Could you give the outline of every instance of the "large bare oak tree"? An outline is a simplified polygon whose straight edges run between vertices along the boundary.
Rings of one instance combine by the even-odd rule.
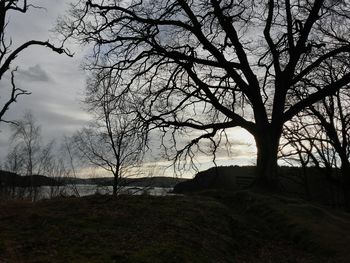
[[[234,127],[242,127],[254,136],[257,148],[257,186],[270,190],[278,189],[277,162],[277,153],[283,125],[301,111],[323,98],[332,94],[350,82],[350,68],[345,65],[340,78],[318,89],[317,77],[323,70],[323,65],[341,57],[349,57],[350,49],[347,25],[350,21],[350,8],[345,1],[327,0],[267,0],[263,1],[223,0],[134,0],[130,1],[102,0],[81,1],[74,5],[69,17],[60,23],[60,30],[67,37],[74,37],[84,44],[93,44],[95,49],[87,68],[95,71],[109,69],[114,78],[118,78],[119,94],[130,93],[143,106],[139,113],[149,129],[158,128],[176,133],[196,131],[197,137],[188,142],[187,146],[178,149],[178,156],[206,139],[211,139],[221,131]],[[307,94],[301,101],[295,97],[295,90],[300,94]]]

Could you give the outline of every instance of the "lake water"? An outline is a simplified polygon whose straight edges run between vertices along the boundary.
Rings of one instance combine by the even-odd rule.
[[[64,193],[69,196],[72,195],[76,195],[76,192],[78,192],[80,196],[84,196],[96,194],[112,194],[113,190],[112,186],[85,185],[84,185],[68,185],[63,187]],[[145,194],[155,196],[164,196],[174,189],[173,188],[153,187],[145,187],[147,188],[141,187],[125,186],[118,189],[118,194],[140,195]],[[50,194],[50,187],[42,187],[43,193]]]
[[[104,186],[81,184],[76,185],[54,186],[46,186],[38,187],[32,192],[27,188],[22,188],[18,187],[14,189],[8,189],[7,196],[14,198],[28,198],[31,196],[35,196],[34,200],[47,199],[60,196],[84,196],[96,194],[112,194],[113,190],[113,186]],[[118,194],[137,195],[143,195],[162,196],[169,195],[173,188],[153,187],[146,187],[148,188],[141,187],[125,186],[118,189]]]

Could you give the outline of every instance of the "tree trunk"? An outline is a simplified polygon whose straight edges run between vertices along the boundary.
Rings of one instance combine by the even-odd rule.
[[[304,163],[302,163],[302,176],[304,185],[306,200],[311,201],[312,199],[312,197],[310,189],[309,180],[307,172],[307,165]]]
[[[113,183],[113,195],[116,196],[118,191],[118,176],[114,176]]]
[[[118,160],[117,162],[114,173],[112,174],[114,174],[113,187],[113,196],[117,196],[118,188],[120,173],[120,163]]]
[[[346,160],[342,162],[341,170],[343,181],[343,189],[345,210],[349,212],[350,212],[350,164],[348,160]]]
[[[257,161],[255,187],[260,190],[271,192],[279,192],[279,180],[277,172],[278,164],[277,166],[278,147],[279,145],[280,135],[266,130],[264,133],[262,133],[255,137],[257,148]]]
[[[113,196],[117,196],[118,186],[118,174],[116,174],[114,175],[113,186]]]

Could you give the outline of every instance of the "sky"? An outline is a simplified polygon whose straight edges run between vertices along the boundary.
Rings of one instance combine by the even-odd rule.
[[[13,104],[5,116],[6,120],[15,120],[21,118],[26,111],[31,111],[41,128],[44,141],[59,140],[65,136],[69,136],[88,122],[91,117],[84,111],[81,101],[83,97],[86,77],[81,65],[89,51],[72,43],[69,48],[74,54],[73,59],[63,54],[57,54],[44,47],[32,47],[26,50],[13,62],[12,67],[18,66],[18,71],[16,75],[16,85],[33,93],[28,96],[23,96],[18,99],[18,103]],[[11,12],[7,32],[15,47],[26,41],[34,39],[43,41],[50,40],[53,44],[57,39],[53,29],[59,16],[62,16],[69,7],[69,0],[34,0],[30,2],[44,8],[38,9],[32,9],[26,14]],[[238,164],[253,165],[255,157],[255,148],[252,137],[241,129],[234,129],[229,135],[232,146],[230,155],[225,152],[219,153],[217,161],[217,165],[234,165]],[[0,123],[0,160],[4,160],[10,145],[10,130],[6,124]],[[214,166],[210,157],[198,156],[199,169],[202,170]],[[0,83],[0,94],[2,98],[6,97],[9,88],[8,84],[9,74]],[[158,166],[167,166],[170,164],[160,161]],[[173,170],[169,169],[166,175],[171,175]],[[193,176],[193,173],[184,176]]]
[[[11,105],[10,109],[4,117],[8,120],[14,120],[22,117],[25,111],[30,110],[33,114],[38,123],[42,126],[42,134],[46,141],[59,138],[64,134],[69,135],[75,130],[80,127],[89,120],[88,114],[84,112],[81,106],[81,100],[84,89],[85,79],[85,75],[81,67],[81,63],[85,53],[78,47],[76,46],[71,49],[75,53],[73,58],[55,53],[44,47],[31,47],[21,53],[12,65],[12,69],[18,65],[18,69],[15,81],[17,86],[33,93],[28,96],[21,96],[16,103]],[[64,14],[64,10],[68,9],[68,1],[60,0],[54,0],[46,1],[43,0],[30,2],[38,6],[44,7],[46,9],[31,9],[28,13],[24,14],[12,12],[8,18],[7,37],[11,37],[14,47],[32,39],[45,41],[50,39],[51,42],[55,43],[55,35],[52,31],[55,25],[58,16]],[[6,154],[8,146],[9,128],[5,125],[0,123],[0,158],[3,159]],[[9,87],[7,82],[9,74],[0,83],[0,93],[3,98],[8,95]]]

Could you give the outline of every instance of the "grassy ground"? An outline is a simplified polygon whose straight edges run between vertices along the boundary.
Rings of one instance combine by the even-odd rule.
[[[71,198],[51,200],[34,203],[20,202],[0,203],[0,262],[153,262],[274,262],[278,263],[291,262],[350,262],[350,216],[338,212],[334,212],[297,200],[245,192],[231,193],[227,192],[209,191],[189,196],[150,197],[146,196],[122,196],[116,199],[106,196],[93,196],[81,198]]]

